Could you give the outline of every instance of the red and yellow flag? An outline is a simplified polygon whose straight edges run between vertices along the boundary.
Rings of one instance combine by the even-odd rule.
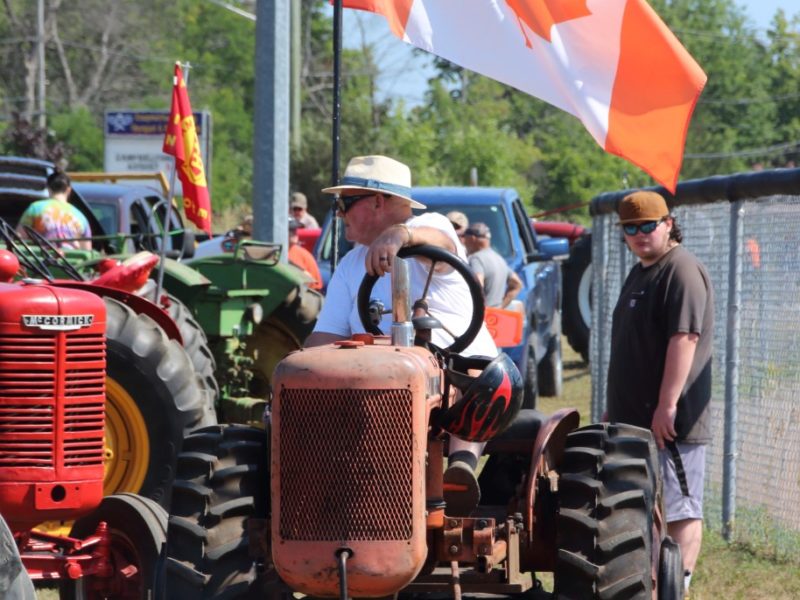
[[[191,105],[180,65],[176,63],[170,116],[162,150],[165,153],[175,157],[175,164],[182,186],[186,217],[199,228],[211,235],[211,207],[205,171]]]

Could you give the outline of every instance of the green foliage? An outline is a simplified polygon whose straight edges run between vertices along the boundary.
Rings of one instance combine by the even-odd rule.
[[[94,116],[84,107],[71,112],[52,115],[49,120],[51,129],[56,131],[67,147],[68,169],[72,171],[102,171],[104,159],[104,141],[103,130],[98,125]]]
[[[48,126],[53,132],[50,142],[61,141],[72,170],[99,169],[102,163],[102,115],[107,108],[166,109],[169,105],[173,61],[190,62],[189,87],[194,110],[210,109],[213,122],[213,158],[209,170],[215,211],[244,211],[252,201],[255,24],[214,3],[189,0],[142,0],[136,3],[76,0],[48,4],[47,87]],[[556,211],[567,205],[584,204],[581,208],[548,216],[588,222],[587,202],[600,191],[654,184],[651,178],[630,163],[605,153],[575,118],[536,99],[437,58],[438,77],[430,82],[423,104],[410,109],[378,96],[378,42],[347,49],[342,56],[340,168],[355,154],[388,153],[411,166],[415,185],[468,185],[474,168],[480,185],[517,187],[531,212]],[[793,165],[797,161],[800,130],[800,16],[778,10],[768,32],[758,32],[733,0],[652,0],[655,9],[710,77],[689,128],[681,180],[755,168]],[[291,188],[305,192],[317,218],[329,209],[329,198],[319,191],[332,181],[332,25],[326,0],[308,0],[302,3],[302,143],[291,155]],[[0,33],[8,43],[0,51],[0,67],[6,75],[0,83],[7,116],[16,111],[32,122],[35,39],[35,2],[9,0],[0,7]],[[31,129],[17,141],[27,139],[28,151],[43,154]],[[6,136],[4,152],[23,152]],[[255,2],[232,2],[253,11]]]

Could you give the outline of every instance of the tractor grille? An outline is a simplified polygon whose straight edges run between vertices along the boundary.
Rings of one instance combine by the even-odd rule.
[[[56,338],[52,335],[2,335],[0,339],[0,397],[9,398],[47,398],[55,395],[56,345]]]
[[[348,390],[282,389],[280,403],[280,535],[285,540],[309,541],[408,540],[412,535],[412,470],[413,448],[411,391],[404,389]]]
[[[103,401],[89,404],[76,404],[65,407],[64,426],[64,465],[68,467],[102,464],[103,455],[104,407]]]
[[[20,405],[0,403],[0,467],[43,467],[48,468],[53,466],[53,455],[52,446],[54,422],[54,405]]]
[[[105,336],[101,334],[89,334],[72,332],[64,334],[0,335],[0,467],[32,467],[53,468],[56,463],[56,446],[63,450],[63,467],[102,465],[103,454],[105,362]],[[58,400],[59,344],[62,339],[63,381]],[[63,429],[59,431],[56,409],[60,402],[63,409]]]

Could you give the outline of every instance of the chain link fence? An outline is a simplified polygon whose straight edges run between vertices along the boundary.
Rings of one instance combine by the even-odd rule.
[[[728,539],[744,543],[764,555],[800,564],[800,324],[800,169],[782,169],[689,181],[679,185],[675,197],[656,187],[666,198],[684,236],[683,244],[707,266],[715,291],[712,410],[715,433],[708,452],[705,511],[708,526],[721,530]],[[593,225],[592,234],[592,333],[590,342],[592,387],[592,421],[598,421],[605,409],[612,313],[624,279],[637,258],[625,247],[615,208],[627,191],[599,195],[592,202]]]

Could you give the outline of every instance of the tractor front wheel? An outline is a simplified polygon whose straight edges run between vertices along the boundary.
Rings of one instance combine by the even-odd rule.
[[[559,484],[559,513],[557,523],[557,563],[554,575],[555,597],[561,599],[652,600],[653,568],[654,519],[660,493],[660,479],[656,447],[650,431],[633,426],[603,423],[579,429],[568,435]]]
[[[92,535],[101,521],[106,521],[111,538],[110,559],[112,568],[110,577],[100,577],[88,575],[76,580],[64,580],[61,586],[61,598],[68,600],[100,600],[106,598],[116,598],[122,600],[137,600],[156,597],[159,559],[166,538],[167,512],[152,500],[133,494],[124,493],[105,497],[98,508],[91,514],[76,521],[69,536],[83,539]]]

